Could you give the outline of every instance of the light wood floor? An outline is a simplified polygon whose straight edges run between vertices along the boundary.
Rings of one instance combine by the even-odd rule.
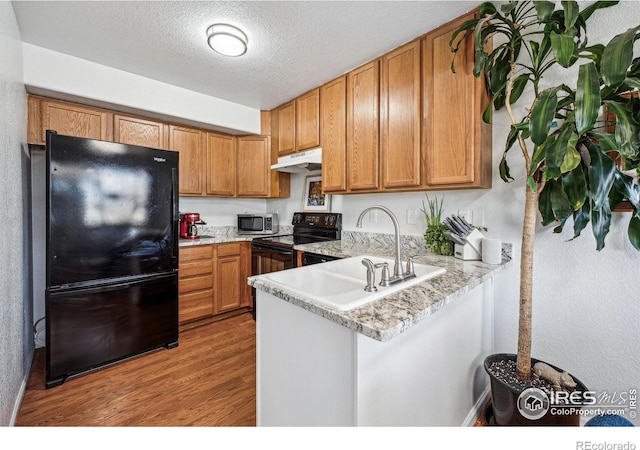
[[[45,390],[44,349],[37,349],[28,384],[16,422],[16,426],[255,426],[256,418],[255,322],[249,312],[180,333],[178,347],[169,350],[163,349],[84,375],[67,380],[64,384]]]

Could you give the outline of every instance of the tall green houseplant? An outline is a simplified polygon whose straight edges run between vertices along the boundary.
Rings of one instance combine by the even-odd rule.
[[[598,250],[603,249],[610,226],[612,211],[623,200],[629,202],[633,210],[628,227],[628,237],[633,246],[640,251],[640,188],[628,170],[638,172],[640,163],[640,102],[636,96],[640,84],[640,58],[634,54],[634,42],[639,38],[640,26],[621,32],[605,45],[589,42],[587,38],[587,22],[597,10],[617,5],[618,1],[597,1],[580,10],[579,2],[511,1],[498,4],[484,2],[479,8],[477,18],[465,22],[453,33],[450,45],[454,53],[452,69],[455,73],[455,54],[464,38],[473,35],[476,61],[473,71],[476,77],[484,76],[492,101],[483,118],[489,123],[493,109],[505,109],[511,122],[499,171],[504,182],[512,181],[509,164],[512,149],[519,148],[526,171],[525,206],[521,247],[519,327],[517,357],[517,377],[529,381],[531,374],[531,326],[534,237],[539,212],[543,226],[556,224],[555,232],[560,232],[571,218],[575,239],[590,222]],[[548,85],[547,81],[555,82],[550,73],[567,80],[578,68],[575,86],[564,84]],[[615,130],[611,132],[602,119],[604,107],[616,115]],[[521,99],[531,99],[524,116],[517,116],[524,108],[512,108]]]

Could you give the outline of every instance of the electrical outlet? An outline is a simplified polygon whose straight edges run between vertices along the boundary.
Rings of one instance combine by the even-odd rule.
[[[418,210],[416,209],[407,209],[406,213],[407,215],[406,220],[407,224],[417,224],[418,216]]]
[[[369,221],[372,223],[377,223],[378,221],[378,210],[374,210],[376,209],[369,211]]]
[[[473,211],[473,220],[472,224],[479,227],[484,227],[485,225],[485,215],[484,211]]]

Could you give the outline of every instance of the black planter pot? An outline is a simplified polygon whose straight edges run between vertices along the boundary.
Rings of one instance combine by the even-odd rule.
[[[492,406],[495,424],[505,426],[579,426],[580,417],[579,412],[581,406],[579,401],[569,407],[553,407],[548,404],[548,398],[540,389],[528,391],[520,398],[523,390],[512,386],[497,378],[490,372],[489,367],[496,361],[516,361],[516,354],[499,353],[488,356],[484,361],[485,371],[489,374],[491,388]],[[577,386],[574,390],[579,393],[589,390],[582,382],[572,375],[572,379],[576,382]],[[564,370],[547,363],[548,365],[561,372]],[[542,361],[532,358],[532,365]],[[546,408],[543,404],[545,396],[547,400]]]

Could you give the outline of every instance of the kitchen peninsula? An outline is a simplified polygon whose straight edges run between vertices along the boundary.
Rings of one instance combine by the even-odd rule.
[[[502,264],[492,265],[422,252],[416,253],[415,262],[445,268],[445,273],[355,309],[340,311],[330,308],[272,282],[265,276],[250,277],[248,283],[257,289],[257,421],[259,426],[452,426],[469,425],[475,420],[488,395],[488,382],[482,366],[483,358],[493,350],[493,278],[511,263],[511,246],[504,243]],[[340,241],[299,245],[296,250],[343,258],[365,255],[391,256],[394,252],[388,244],[350,239],[348,234]]]

